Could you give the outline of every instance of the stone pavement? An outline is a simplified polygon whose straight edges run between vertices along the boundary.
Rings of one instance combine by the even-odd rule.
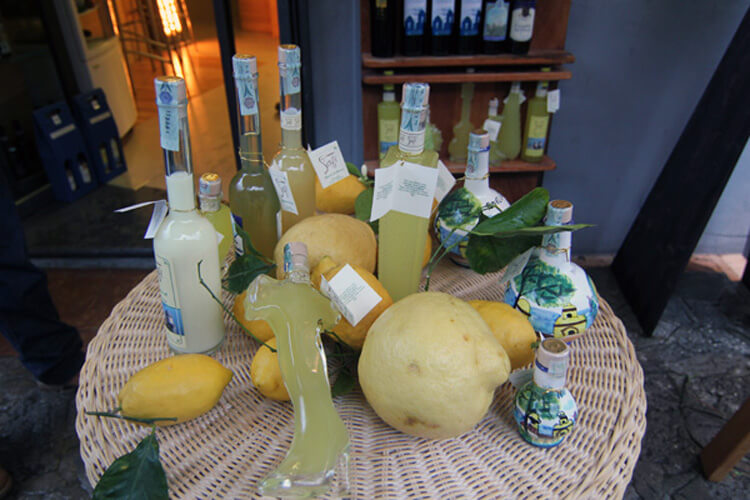
[[[750,497],[750,461],[747,457],[722,483],[710,483],[701,476],[698,454],[750,393],[750,292],[740,284],[731,282],[722,274],[690,272],[684,275],[653,337],[643,337],[608,268],[593,268],[590,272],[600,292],[624,321],[644,369],[646,391],[648,399],[647,427],[640,458],[625,499],[741,499]],[[74,427],[75,413],[74,392],[42,391],[14,357],[0,357],[0,463],[12,473],[16,482],[11,498],[28,499],[77,499],[90,497],[91,489],[85,477]]]

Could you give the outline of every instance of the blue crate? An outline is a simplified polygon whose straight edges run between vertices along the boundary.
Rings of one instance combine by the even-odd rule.
[[[81,94],[73,98],[73,109],[83,134],[98,181],[103,184],[126,171],[126,165],[121,142],[117,127],[103,91],[99,87],[88,93]]]
[[[71,202],[93,190],[98,184],[90,166],[92,163],[81,130],[77,127],[69,107],[64,101],[60,102],[43,107],[34,111],[34,126],[38,149],[55,197],[62,201]]]

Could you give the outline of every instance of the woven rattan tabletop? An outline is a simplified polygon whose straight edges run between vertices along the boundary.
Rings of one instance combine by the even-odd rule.
[[[351,498],[621,498],[632,475],[645,429],[646,400],[643,385],[643,374],[623,325],[603,299],[599,314],[589,331],[573,343],[567,386],[577,400],[580,412],[576,427],[561,445],[550,449],[535,448],[521,439],[512,417],[513,389],[509,382],[499,388],[487,416],[471,431],[455,439],[429,440],[402,434],[378,419],[359,390],[336,399],[336,406],[348,428],[351,436],[350,485]],[[258,482],[281,461],[292,440],[293,416],[291,404],[274,402],[259,395],[250,381],[250,362],[258,346],[226,317],[227,338],[215,357],[235,373],[216,408],[195,420],[156,430],[172,498],[256,498]],[[123,421],[85,416],[83,410],[108,410],[116,407],[116,395],[132,374],[151,363],[170,355],[162,330],[163,320],[156,272],[151,273],[117,305],[90,344],[76,399],[78,412],[76,427],[88,479],[93,485],[116,457],[131,451],[150,430]],[[502,300],[503,293],[497,274],[481,276],[445,262],[433,274],[431,290],[446,292],[465,299]],[[225,302],[230,305],[234,297],[225,293]]]

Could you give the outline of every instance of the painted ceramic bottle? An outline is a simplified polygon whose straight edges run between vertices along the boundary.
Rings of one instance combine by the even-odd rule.
[[[542,247],[534,250],[521,273],[511,279],[505,294],[505,302],[515,307],[528,316],[533,328],[547,337],[557,337],[567,341],[572,340],[580,335],[593,324],[599,307],[597,293],[592,281],[584,270],[570,260],[571,232],[561,232],[543,236]],[[545,223],[548,227],[572,224],[573,204],[567,201],[555,200],[549,203]]]
[[[518,391],[515,398],[514,415],[521,436],[528,442],[536,446],[547,448],[559,445],[572,430],[578,416],[578,407],[572,395],[565,385],[570,356],[570,349],[561,339],[544,339],[537,351],[533,371],[533,378]]]
[[[478,224],[481,214],[491,217],[500,213],[510,206],[506,198],[489,186],[489,160],[490,142],[489,133],[481,128],[470,132],[467,153],[467,164],[464,185],[448,194],[440,203],[435,223],[436,233],[445,246],[449,248],[454,245],[448,256],[457,264],[468,267],[465,253],[468,242],[468,232]]]

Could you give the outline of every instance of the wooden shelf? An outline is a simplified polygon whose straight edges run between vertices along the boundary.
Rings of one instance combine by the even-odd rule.
[[[556,163],[549,156],[544,155],[541,162],[537,163],[530,163],[519,159],[510,161],[505,161],[499,166],[490,166],[489,170],[491,174],[495,173],[499,174],[508,173],[537,173],[556,169]],[[463,174],[466,168],[465,164],[448,161],[444,161],[447,168],[454,174]],[[379,168],[379,160],[367,160],[365,163],[370,174],[376,169]]]
[[[362,53],[362,65],[366,68],[386,69],[393,68],[404,68],[457,67],[492,66],[525,65],[557,65],[575,62],[575,58],[572,53],[562,50],[546,50],[541,49],[531,51],[525,55],[506,54],[490,55],[419,56],[397,56],[389,58],[376,57],[369,53]]]
[[[547,72],[524,69],[525,70],[460,72],[424,72],[412,71],[391,75],[387,75],[371,70],[363,70],[362,83],[371,85],[396,84],[416,81],[428,83],[499,82],[528,81],[555,81],[569,79],[573,76],[571,72],[558,66]]]

